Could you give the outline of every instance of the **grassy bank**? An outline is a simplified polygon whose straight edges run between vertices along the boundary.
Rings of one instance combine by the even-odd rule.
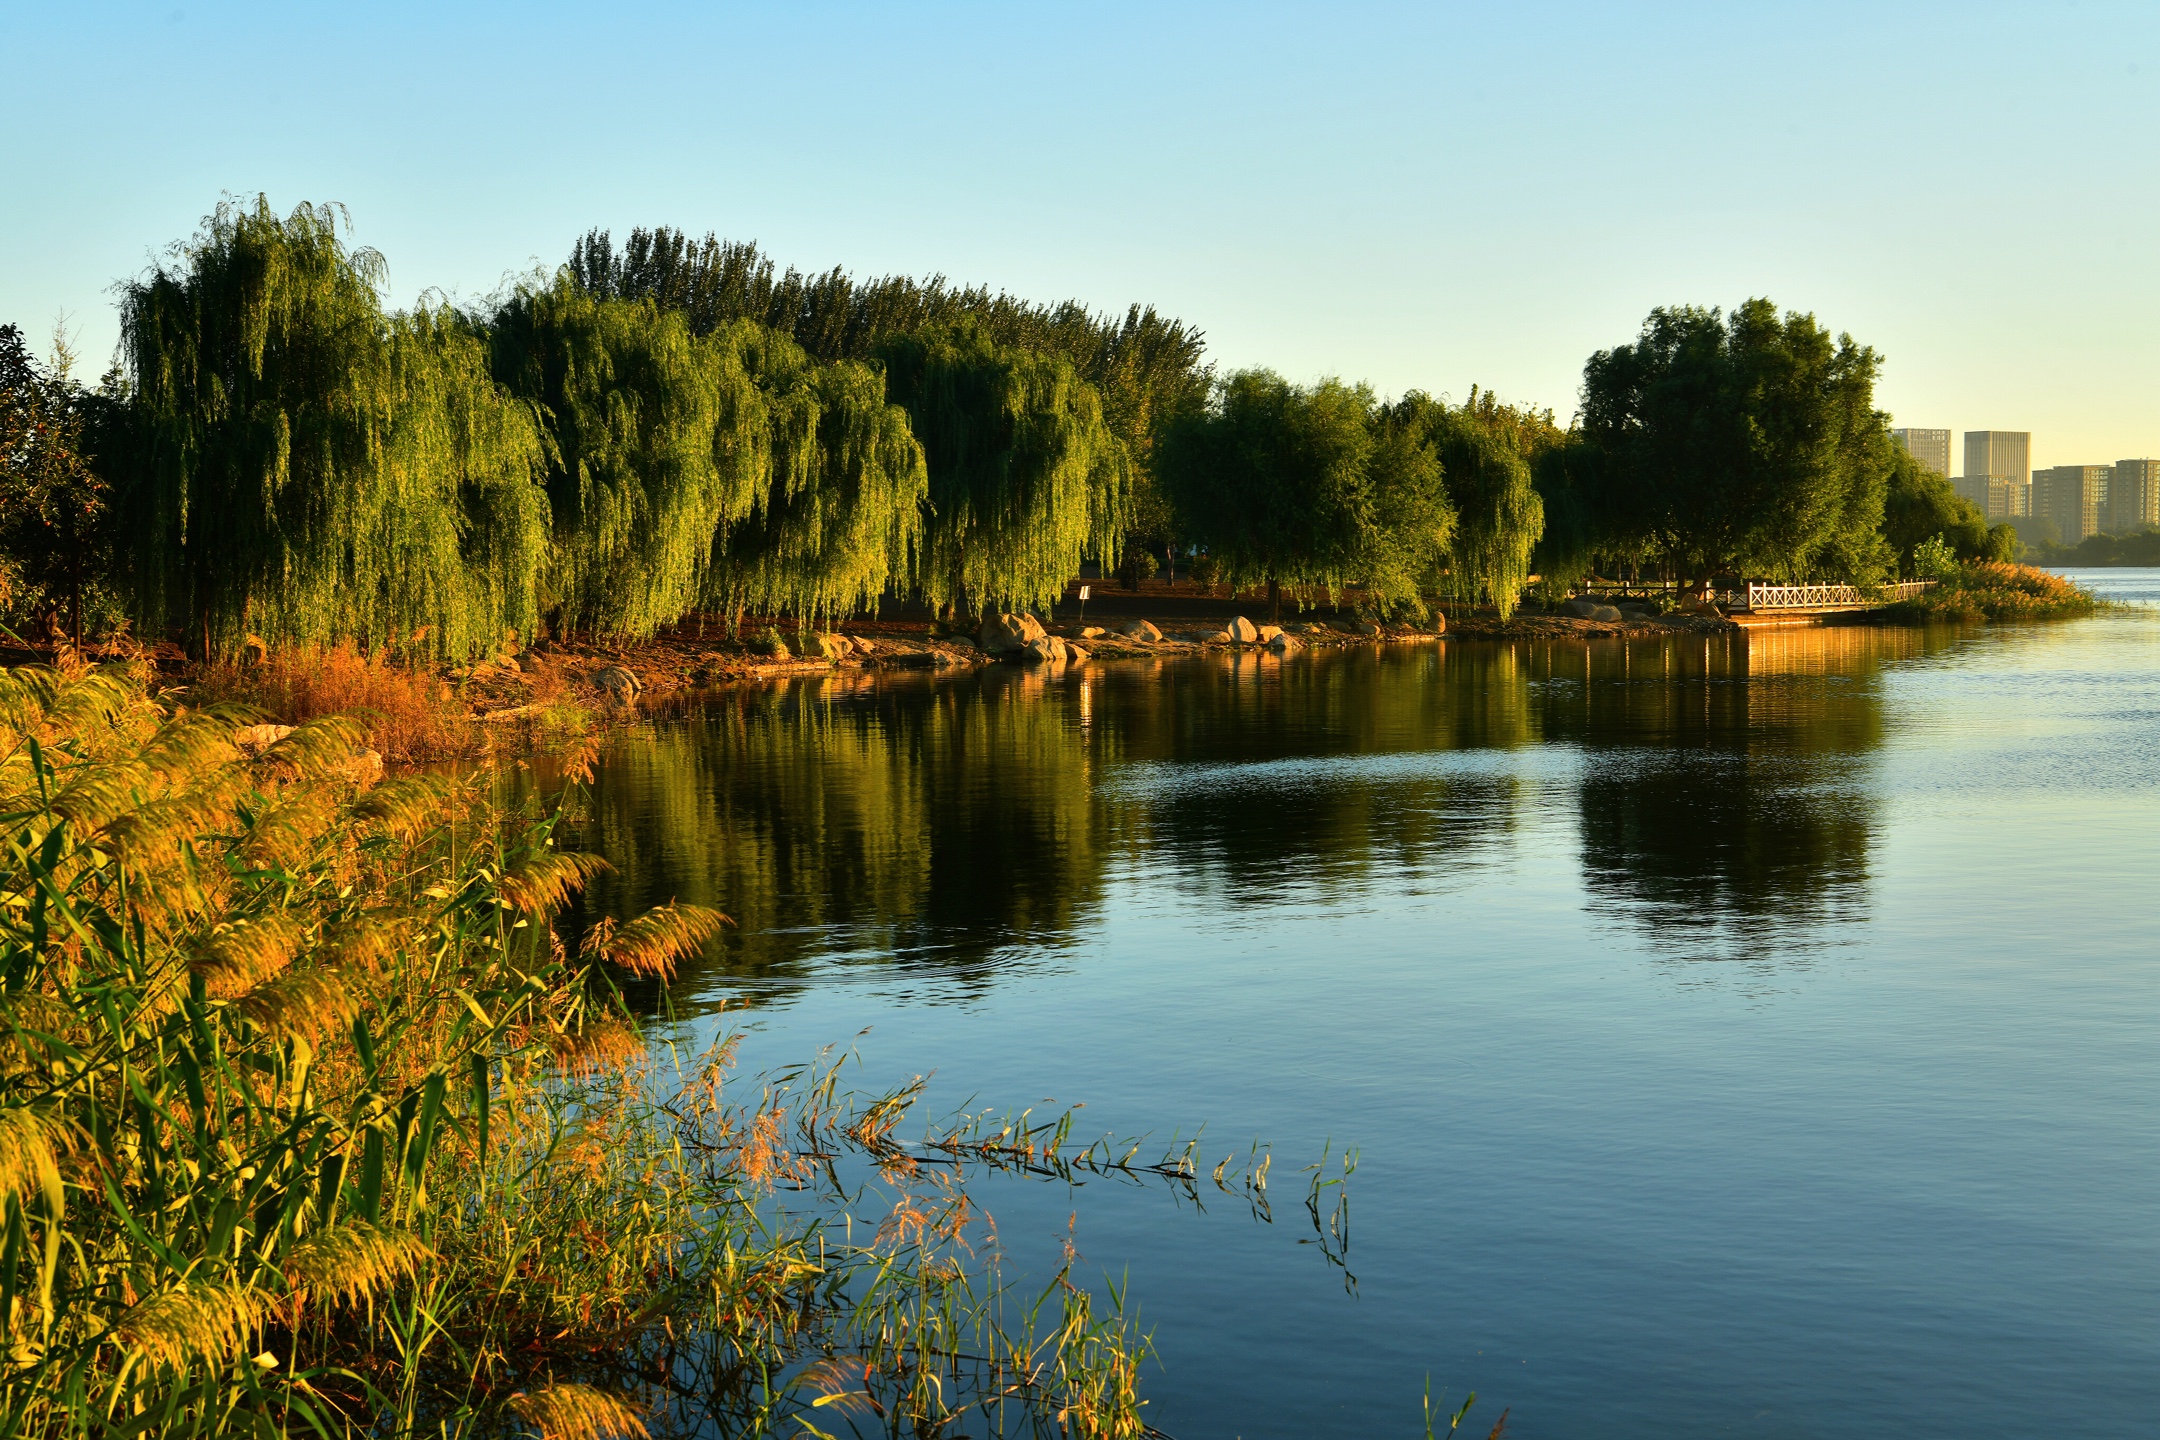
[[[2016,620],[2070,618],[2093,614],[2100,604],[2094,595],[2066,579],[2036,568],[2015,563],[1980,561],[1957,567],[1922,596],[1888,608],[1886,615],[1905,620],[1958,619]]]
[[[556,848],[557,814],[503,814],[483,777],[351,780],[357,723],[318,718],[249,758],[234,742],[240,714],[160,711],[134,672],[98,671],[15,670],[0,683],[0,1327],[0,1434],[542,1435],[937,1433],[1146,1434],[1137,1380],[1147,1341],[1063,1272],[1026,1297],[1003,1286],[968,1181],[988,1169],[1149,1173],[1181,1188],[1216,1184],[1264,1208],[1266,1165],[1203,1172],[1190,1150],[1144,1165],[1133,1148],[1073,1145],[1068,1116],[934,1127],[900,1144],[918,1090],[854,1100],[828,1066],[743,1083],[728,1050],[657,1062],[620,1006],[620,979],[664,974],[724,920],[687,905],[574,931],[559,912],[600,861]]]

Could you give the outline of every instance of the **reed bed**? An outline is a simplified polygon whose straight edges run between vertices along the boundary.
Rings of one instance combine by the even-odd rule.
[[[736,1074],[728,1043],[696,1057],[655,1056],[622,1008],[625,976],[663,977],[725,918],[675,904],[574,934],[558,917],[602,862],[557,848],[562,811],[504,812],[485,776],[352,780],[358,722],[328,715],[249,757],[233,743],[244,712],[162,712],[132,670],[18,669],[0,677],[0,1435],[211,1436],[1041,1435],[1148,1436],[1138,1374],[1150,1348],[1113,1291],[1101,1300],[1064,1268],[1032,1296],[1004,1283],[968,1180],[987,1171],[1152,1177],[1197,1197],[1203,1185],[1266,1209],[1266,1155],[1204,1169],[1193,1146],[1148,1160],[1137,1143],[1078,1145],[1066,1115],[963,1118],[900,1140],[922,1092],[852,1097],[830,1060],[750,1081]],[[1346,1201],[1316,1174],[1310,1208],[1337,1246],[1348,1239]]]
[[[2100,604],[2095,596],[2070,580],[2035,567],[2001,561],[1972,561],[1958,567],[1925,594],[1891,608],[1909,618],[1981,618],[1992,620],[2072,618],[2093,614]]]

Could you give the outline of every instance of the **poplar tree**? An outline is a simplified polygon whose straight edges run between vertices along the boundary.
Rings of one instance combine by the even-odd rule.
[[[108,487],[86,453],[86,421],[109,397],[88,395],[71,380],[63,337],[56,336],[57,362],[50,368],[36,364],[15,325],[0,325],[0,618],[35,613],[55,628],[64,623],[77,646],[83,641],[83,594],[110,562],[107,543]]]
[[[135,553],[135,601],[144,622],[195,636],[208,654],[233,654],[251,634],[270,642],[425,643],[442,655],[477,651],[533,626],[530,562],[546,533],[546,500],[536,492],[545,446],[531,411],[494,385],[470,328],[446,312],[389,321],[381,309],[382,257],[341,241],[342,209],[304,204],[280,218],[260,196],[253,204],[222,203],[195,238],[122,294],[122,334],[128,377],[126,468],[114,479]]]

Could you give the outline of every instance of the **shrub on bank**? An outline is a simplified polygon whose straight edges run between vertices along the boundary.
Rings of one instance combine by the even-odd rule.
[[[975,1127],[904,1148],[892,1139],[916,1092],[851,1105],[829,1071],[803,1071],[738,1098],[723,1045],[663,1083],[618,999],[618,975],[665,976],[722,918],[676,905],[574,933],[557,914],[601,862],[555,848],[556,815],[502,813],[487,778],[404,777],[361,790],[347,777],[361,727],[339,716],[307,723],[250,760],[234,745],[235,715],[161,712],[126,670],[0,672],[0,1367],[0,1434],[641,1435],[650,1430],[804,1434],[851,1414],[879,1430],[1141,1435],[1135,1376],[1146,1343],[1060,1273],[1026,1323],[1006,1324],[996,1276],[965,1244],[976,1212],[954,1161],[1048,1169],[1123,1163],[1061,1153],[1068,1125]],[[1189,1156],[1156,1168],[1190,1179]]]
[[[354,715],[366,720],[371,745],[393,761],[427,761],[472,754],[480,744],[468,709],[450,683],[428,666],[394,665],[384,655],[362,656],[349,644],[326,647],[306,646],[269,650],[251,664],[208,664],[196,678],[191,697],[199,703],[231,702],[254,707],[283,723],[299,724],[333,715]]]
[[[2063,577],[2032,567],[2005,561],[1973,561],[1944,572],[1933,589],[1892,609],[1911,618],[1982,618],[1990,620],[2011,620],[2073,617],[2092,614],[2099,604],[2092,594]]]

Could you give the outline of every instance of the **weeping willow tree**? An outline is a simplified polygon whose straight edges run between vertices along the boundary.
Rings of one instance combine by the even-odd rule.
[[[730,343],[693,334],[682,316],[649,303],[598,299],[566,281],[521,292],[496,313],[492,330],[494,371],[512,390],[543,408],[550,429],[553,459],[547,481],[554,525],[545,585],[548,610],[565,626],[624,636],[644,636],[690,612],[704,591],[717,534],[752,513],[764,493],[772,449],[769,407]]]
[[[1414,390],[1388,409],[1391,425],[1424,436],[1437,451],[1456,518],[1442,588],[1459,602],[1491,602],[1504,618],[1512,613],[1531,574],[1532,557],[1545,525],[1545,507],[1534,477],[1537,460],[1564,440],[1548,413],[1507,405],[1473,386],[1468,402],[1454,408]]]
[[[1154,477],[1153,444],[1160,420],[1203,399],[1211,379],[1201,330],[1143,305],[1102,313],[1074,299],[1045,305],[984,287],[951,284],[943,277],[857,277],[838,267],[817,274],[779,266],[754,243],[723,241],[662,227],[634,229],[620,248],[600,229],[577,241],[565,269],[577,284],[600,297],[646,299],[684,313],[697,333],[714,333],[746,318],[792,339],[818,360],[871,359],[893,338],[971,323],[999,348],[1035,351],[1065,359],[1100,395],[1105,422],[1127,449],[1131,491],[1128,524],[1140,535],[1166,541],[1178,522]]]
[[[1440,453],[1424,426],[1396,422],[1408,400],[1393,406],[1375,406],[1371,421],[1375,438],[1369,466],[1370,517],[1365,526],[1356,565],[1371,607],[1384,612],[1427,615],[1426,594],[1441,586],[1458,530],[1458,517]]]
[[[764,475],[750,515],[727,526],[717,535],[706,586],[707,604],[726,612],[733,627],[745,613],[791,614],[816,620],[870,607],[893,585],[911,581],[929,489],[925,459],[903,409],[888,402],[884,375],[876,367],[850,360],[817,365],[792,341],[749,321],[738,321],[716,336],[754,380],[766,411]]]
[[[461,655],[499,644],[509,632],[527,638],[537,629],[540,576],[547,556],[551,512],[543,483],[548,457],[546,438],[536,411],[489,380],[490,343],[469,321],[446,306],[397,316],[388,325],[388,361],[396,402],[382,455],[384,502],[375,509],[373,531],[357,541],[374,559],[385,633],[408,635],[421,624],[441,627],[441,652]]]
[[[881,348],[890,394],[906,411],[927,458],[930,508],[918,554],[915,585],[924,599],[941,609],[1043,608],[1054,601],[1086,556],[1105,554],[1123,535],[1131,496],[1128,452],[1104,420],[1100,397],[1065,360],[1044,353],[998,347],[974,325],[893,338]]]
[[[260,196],[252,205],[224,203],[166,263],[122,292],[123,351],[129,374],[127,467],[115,485],[136,550],[135,600],[143,622],[198,637],[207,654],[233,654],[251,634],[276,642],[426,643],[436,654],[467,654],[534,626],[532,571],[547,530],[546,496],[539,490],[546,445],[533,413],[491,381],[478,337],[446,311],[389,319],[381,308],[382,257],[340,240],[341,208],[304,204],[280,218]]]

